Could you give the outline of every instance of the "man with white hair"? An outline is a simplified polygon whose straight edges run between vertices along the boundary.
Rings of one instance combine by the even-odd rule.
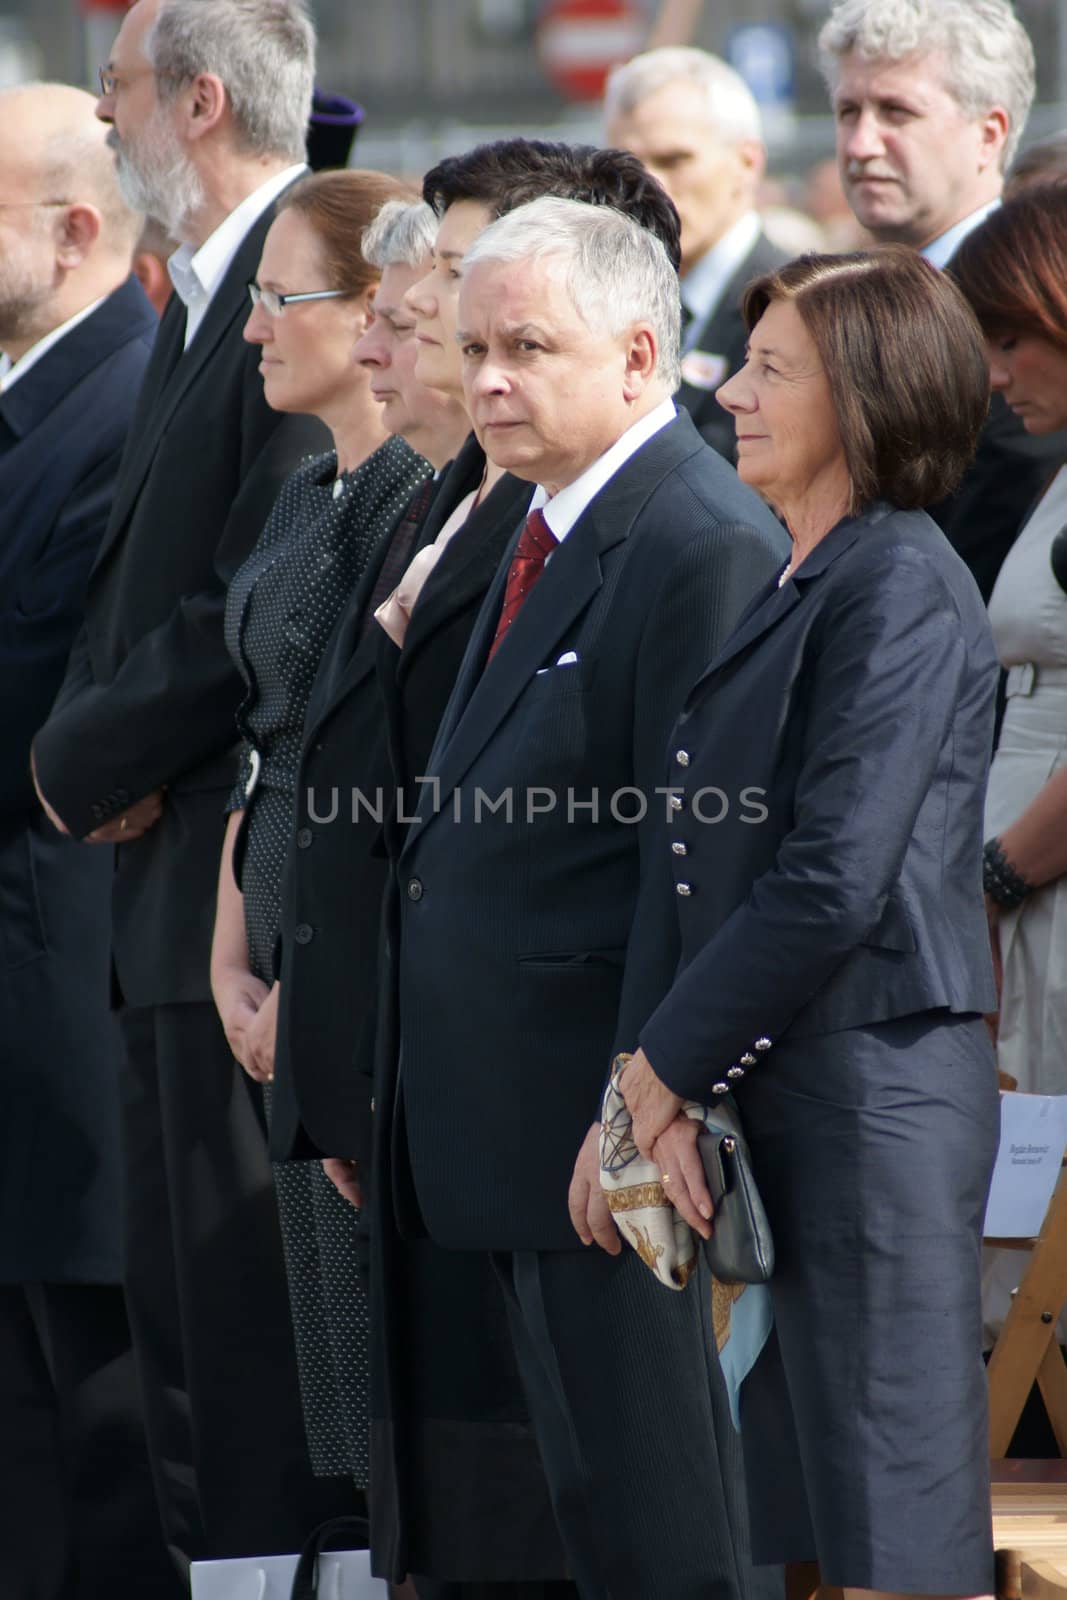
[[[603,107],[607,143],[632,151],[665,187],[681,219],[682,381],[676,398],[689,411],[704,437],[729,460],[735,459],[734,425],[715,400],[713,391],[743,364],[747,335],[741,314],[742,291],[755,277],[782,264],[788,257],[765,236],[755,206],[767,159],[758,104],[741,75],[719,58],[697,48],[665,47],[649,51],[616,68],[609,78]]]
[[[351,1490],[314,1479],[308,1462],[279,1232],[259,1092],[234,1063],[211,1000],[209,958],[225,799],[234,777],[235,712],[244,691],[222,635],[226,585],[260,534],[282,482],[304,455],[326,444],[319,424],[268,409],[254,349],[242,340],[248,296],[276,199],[304,170],[304,138],[312,92],[315,35],[303,0],[139,0],[127,11],[102,78],[99,105],[127,200],[158,218],[180,245],[168,264],[176,291],[163,316],[88,593],[87,620],[50,717],[34,743],[37,781],[46,808],[75,838],[118,844],[113,900],[112,969],[126,1056],[122,1076],[126,1208],[125,1279],[155,1482],[167,1539],[181,1569],[194,1559],[289,1551],[325,1516],[351,1507]]]
[[[540,198],[494,222],[464,258],[458,318],[467,411],[491,461],[538,487],[480,612],[421,784],[421,802],[399,854],[399,1089],[378,1106],[374,1145],[393,1166],[375,1177],[409,1213],[401,1224],[451,1251],[488,1255],[508,1314],[510,1335],[571,1571],[584,1600],[722,1600],[751,1593],[737,1449],[709,1336],[707,1279],[671,1295],[616,1231],[599,1185],[598,1105],[613,1052],[630,1048],[673,973],[678,953],[672,895],[661,892],[668,849],[666,740],[687,692],[754,592],[781,563],[787,537],[771,515],[677,410],[679,311],[675,274],[661,241],[614,209]]]
[[[822,65],[834,108],[838,162],[845,191],[856,217],[880,243],[903,243],[918,249],[937,268],[950,268],[955,249],[1000,201],[1005,174],[1021,139],[1034,95],[1035,71],[1033,47],[1009,0],[839,0],[818,36]],[[1025,511],[1039,491],[1051,467],[1047,442],[1033,442],[997,395],[975,462],[957,495],[932,512],[970,568],[986,599]]]

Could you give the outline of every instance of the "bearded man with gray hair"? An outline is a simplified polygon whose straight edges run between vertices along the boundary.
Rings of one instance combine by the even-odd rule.
[[[857,219],[882,243],[899,242],[916,247],[938,269],[949,268],[956,248],[1000,201],[1006,171],[1019,144],[1035,94],[1035,66],[1032,45],[1009,0],[838,0],[818,37],[822,66],[834,108],[838,160],[844,189]],[[974,575],[986,600],[1027,508],[1038,494],[1052,466],[1048,441],[1033,441],[996,395],[975,463],[953,498],[930,510]]]
[[[303,0],[138,0],[125,16],[102,80],[97,114],[110,128],[121,186],[130,202],[156,216],[180,243],[169,267],[176,291],[161,321],[88,592],[86,626],[75,644],[62,689],[33,746],[39,795],[57,826],[92,846],[118,845],[113,897],[112,974],[125,1048],[122,1136],[126,1201],[125,1280],[155,1484],[167,1540],[182,1572],[196,1559],[291,1551],[323,1517],[351,1508],[351,1490],[314,1480],[307,1456],[277,1218],[259,1094],[232,1059],[210,997],[209,958],[225,797],[234,780],[235,714],[243,689],[222,637],[226,585],[262,530],[281,484],[302,457],[327,443],[319,424],[273,413],[264,400],[256,350],[242,341],[248,294],[277,197],[304,172],[304,135],[312,93],[315,36]]]
[[[787,538],[768,510],[675,408],[680,313],[674,272],[661,241],[613,209],[546,197],[515,209],[482,232],[464,259],[458,315],[467,411],[491,461],[538,487],[477,619],[421,785],[420,811],[399,852],[400,926],[395,952],[399,1031],[399,1091],[377,1098],[375,1184],[383,1202],[412,1208],[399,1222],[452,1252],[480,1252],[494,1273],[571,1571],[584,1600],[732,1600],[752,1593],[738,1452],[709,1330],[710,1285],[702,1271],[684,1293],[669,1294],[616,1231],[599,1183],[599,1102],[612,1054],[629,1048],[671,981],[678,954],[665,801],[668,736],[688,691],[755,591],[782,562]]]

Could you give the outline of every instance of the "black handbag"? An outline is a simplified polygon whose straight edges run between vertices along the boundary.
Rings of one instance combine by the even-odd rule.
[[[752,1172],[748,1148],[735,1113],[721,1104],[707,1111],[697,1144],[713,1206],[711,1238],[701,1241],[707,1265],[715,1278],[724,1283],[762,1283],[770,1279],[774,1268],[774,1245],[766,1213]]]

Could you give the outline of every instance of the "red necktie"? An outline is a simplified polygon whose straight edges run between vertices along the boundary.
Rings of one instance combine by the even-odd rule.
[[[530,590],[543,573],[546,559],[557,547],[557,542],[540,510],[533,510],[528,515],[509,569],[501,614],[487,660],[492,659]]]

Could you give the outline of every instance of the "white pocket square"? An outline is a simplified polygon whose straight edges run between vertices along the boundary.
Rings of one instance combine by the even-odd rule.
[[[573,650],[568,650],[561,655],[553,666],[557,668],[569,666],[579,663],[579,658],[577,652]],[[542,675],[555,669],[551,668],[538,669],[537,675]]]

